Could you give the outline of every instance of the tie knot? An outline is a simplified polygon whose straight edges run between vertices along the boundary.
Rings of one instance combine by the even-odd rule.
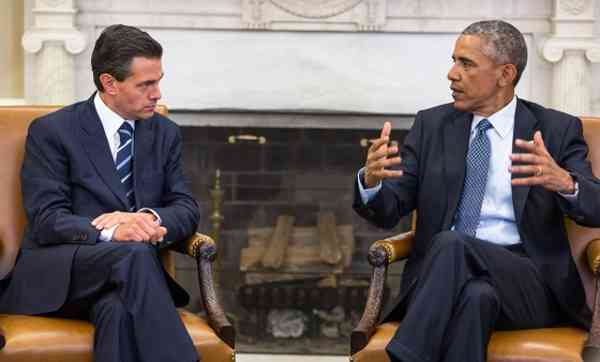
[[[488,129],[493,128],[493,126],[489,121],[488,119],[482,119],[476,127],[477,127],[478,132],[485,133]]]

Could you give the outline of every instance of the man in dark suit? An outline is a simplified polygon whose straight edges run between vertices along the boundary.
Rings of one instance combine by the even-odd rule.
[[[362,216],[379,227],[392,228],[400,218],[414,210],[418,214],[414,248],[406,264],[399,296],[384,314],[383,320],[401,320],[400,327],[386,349],[392,361],[414,362],[455,361],[485,361],[487,344],[493,330],[537,328],[560,324],[589,326],[591,315],[586,305],[583,286],[571,256],[563,218],[565,214],[581,225],[600,226],[600,184],[591,172],[580,119],[515,97],[515,87],[526,65],[527,49],[522,33],[504,21],[483,21],[468,26],[457,39],[452,57],[454,63],[448,74],[454,102],[418,112],[398,157],[398,147],[388,146],[391,127],[387,122],[369,150],[365,168],[360,171],[356,185],[354,208]]]
[[[175,308],[188,303],[189,295],[165,272],[156,251],[169,243],[181,241],[195,232],[199,218],[198,206],[184,182],[181,155],[182,140],[178,127],[170,120],[153,112],[161,95],[158,83],[164,75],[161,64],[162,46],[146,33],[134,27],[115,25],[107,28],[96,42],[92,57],[92,69],[98,92],[86,101],[76,103],[34,121],[29,128],[22,174],[23,201],[28,222],[21,250],[14,269],[0,297],[0,313],[47,315],[88,319],[95,325],[94,361],[199,361],[199,356]]]

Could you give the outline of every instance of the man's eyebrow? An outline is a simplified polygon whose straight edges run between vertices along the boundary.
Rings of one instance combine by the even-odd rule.
[[[154,79],[143,81],[137,84],[142,85],[149,85],[155,83],[156,83],[161,80],[164,76],[164,73],[162,73],[159,79]]]
[[[464,63],[471,63],[475,64],[475,62],[471,59],[467,57],[460,56],[459,55],[458,60]],[[453,58],[454,60],[454,57]]]

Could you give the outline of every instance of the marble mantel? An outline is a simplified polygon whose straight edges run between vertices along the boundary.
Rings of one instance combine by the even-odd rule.
[[[176,0],[77,0],[74,5],[77,11],[76,28],[89,40],[87,48],[74,56],[75,99],[86,98],[94,90],[90,69],[91,45],[105,27],[114,23],[124,23],[141,27],[157,38],[165,47],[164,64],[166,77],[162,83],[164,101],[171,109],[193,111],[224,109],[259,111],[282,110],[361,112],[380,114],[414,114],[420,109],[451,100],[445,73],[451,65],[450,56],[456,35],[469,23],[486,18],[502,17],[514,24],[525,34],[530,54],[529,64],[517,90],[519,96],[550,106],[556,97],[555,66],[542,55],[541,46],[561,23],[554,17],[558,8],[576,11],[581,1],[585,17],[573,18],[571,22],[596,25],[595,18],[589,16],[589,8],[599,8],[595,0],[543,0],[498,2],[493,0]],[[600,89],[600,82],[592,82],[589,92],[590,114],[600,113],[600,103],[595,95]],[[598,76],[594,65],[587,64],[591,80]],[[30,78],[25,87],[34,93],[36,84]],[[582,66],[571,62],[566,67]]]

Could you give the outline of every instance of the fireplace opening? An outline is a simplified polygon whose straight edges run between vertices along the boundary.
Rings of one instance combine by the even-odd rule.
[[[237,330],[236,349],[242,352],[275,353],[324,353],[344,355],[348,353],[350,331],[356,326],[365,304],[371,272],[366,256],[371,242],[409,229],[409,219],[405,217],[394,230],[382,230],[370,225],[353,212],[352,204],[356,172],[364,165],[369,139],[378,137],[379,129],[367,129],[183,126],[182,131],[184,161],[191,188],[201,207],[202,219],[198,230],[211,235],[218,220],[218,256],[215,266],[216,283],[221,302]],[[194,281],[195,265],[189,258],[178,257],[176,262],[178,278],[192,294],[192,310],[200,312],[198,288]],[[388,297],[396,293],[399,285],[403,263],[396,263],[388,272]],[[401,143],[407,130],[395,130],[391,137]]]

